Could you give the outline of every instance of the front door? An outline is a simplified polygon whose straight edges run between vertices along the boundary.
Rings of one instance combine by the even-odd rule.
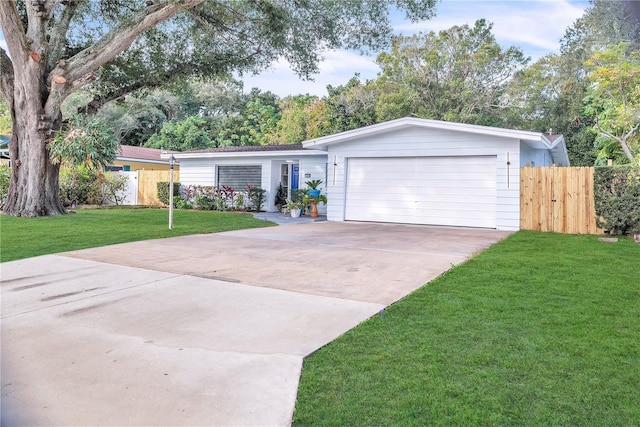
[[[292,167],[291,178],[291,189],[298,189],[299,187],[299,164],[294,164],[290,167]]]

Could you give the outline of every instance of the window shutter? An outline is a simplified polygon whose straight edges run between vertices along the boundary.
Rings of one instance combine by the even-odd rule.
[[[244,166],[218,166],[217,186],[228,186],[233,188],[238,191],[245,190],[248,184],[249,185],[257,187],[261,187],[262,166],[248,165]]]

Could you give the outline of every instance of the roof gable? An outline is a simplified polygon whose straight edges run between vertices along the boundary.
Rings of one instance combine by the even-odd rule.
[[[554,155],[554,162],[559,165],[568,165],[569,163],[563,136],[559,135],[547,136],[541,133],[469,124],[435,120],[406,117],[347,131],[302,142],[305,149],[315,149],[326,150],[328,146],[366,137],[383,134],[405,128],[412,127],[443,130],[515,139],[519,140],[537,149],[550,149]]]

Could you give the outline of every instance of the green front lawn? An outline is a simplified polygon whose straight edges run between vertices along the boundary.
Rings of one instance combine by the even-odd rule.
[[[415,292],[307,358],[304,363],[294,421],[295,425],[323,426],[528,425],[640,425],[640,246],[627,239],[614,243],[601,243],[597,237],[519,232]]]
[[[196,234],[217,232],[274,225],[273,223],[256,219],[250,214],[187,210],[174,210],[174,230],[168,230],[168,209],[101,209],[99,210],[78,210],[76,214],[72,214],[50,217],[22,218],[0,215],[0,262],[9,261],[46,254],[141,240]]]

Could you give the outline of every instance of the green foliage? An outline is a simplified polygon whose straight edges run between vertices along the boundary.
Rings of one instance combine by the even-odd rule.
[[[103,200],[114,203],[116,205],[121,205],[125,199],[129,180],[127,176],[110,173],[105,173],[102,185],[102,190]]]
[[[5,201],[8,195],[9,184],[11,176],[11,170],[8,166],[0,165],[0,211],[4,207]]]
[[[301,203],[307,194],[307,190],[303,189],[292,189],[291,192],[291,196],[290,201],[294,202],[295,203]]]
[[[587,77],[589,73],[584,64],[595,53],[624,40],[631,41],[636,47],[639,41],[636,23],[629,18],[632,14],[629,9],[630,2],[595,1],[582,17],[567,29],[561,43],[561,55],[549,55],[541,59],[510,81],[508,93],[503,97],[502,102],[507,108],[503,117],[505,127],[519,129],[560,134],[564,135],[571,164],[575,166],[592,166],[596,162],[597,150],[600,150],[601,163],[604,156],[602,140],[596,141],[597,132],[594,128],[594,114],[586,114],[583,101],[593,87]]]
[[[376,116],[376,108],[378,92],[376,86],[371,82],[367,82],[363,84],[360,79],[357,73],[344,85],[333,88],[330,84],[327,88],[329,96],[326,101],[329,109],[329,119],[332,133],[355,129],[374,124],[379,122]]]
[[[88,118],[78,115],[73,118],[61,131],[57,132],[54,138],[48,145],[51,159],[54,163],[62,163],[73,168],[85,165],[90,168],[97,168],[101,169],[112,163],[116,156],[118,145],[117,139],[111,132],[104,121],[96,117]]]
[[[615,166],[613,167],[597,167],[594,174],[595,202],[596,214],[598,218],[598,226],[606,229],[612,234],[623,235],[640,233],[640,168],[633,166]]]
[[[250,209],[256,212],[260,212],[262,209],[264,203],[266,191],[265,189],[258,187],[254,187],[248,186],[248,196],[250,204]]]
[[[385,45],[393,31],[388,6],[393,5],[412,20],[431,18],[435,8],[435,0],[398,0],[390,2],[376,0],[348,1],[276,2],[221,2],[209,0],[141,34],[134,44],[100,69],[100,77],[92,85],[97,102],[116,98],[135,89],[157,87],[161,85],[177,84],[187,76],[202,78],[216,78],[238,72],[242,73],[263,70],[278,58],[285,58],[296,72],[307,77],[318,71],[318,62],[326,48],[372,49],[377,50]],[[109,13],[105,13],[105,2],[83,2],[72,22],[70,33],[74,35],[73,40],[68,40],[65,58],[90,47],[100,36],[131,20],[134,15],[147,7],[145,1],[109,2]]]
[[[167,206],[169,205],[169,200],[170,200],[169,196],[170,182],[157,182],[157,197],[160,202]],[[180,196],[180,182],[174,182],[173,190],[173,196]]]
[[[326,100],[327,99],[323,99],[312,102],[307,109],[308,117],[306,128],[307,139],[312,139],[332,134],[333,127],[330,120],[331,114],[330,109]]]
[[[586,114],[595,117],[595,129],[604,137],[616,142],[626,158],[627,162],[634,162],[636,158],[640,160],[640,106],[640,51],[633,49],[631,43],[623,42],[596,53],[584,64],[592,70],[588,77],[592,83],[586,103]],[[603,144],[604,154],[611,157],[611,149],[607,144]]]
[[[0,135],[10,135],[12,132],[12,125],[11,114],[10,110],[0,95]]]
[[[172,120],[176,120],[180,117],[182,98],[167,90],[160,89],[153,91],[139,91],[124,98],[107,104],[95,114],[104,119],[118,139],[121,144],[125,145],[142,146],[154,134],[160,131],[165,123]]]
[[[151,136],[144,146],[151,148],[163,148],[168,150],[183,151],[190,151],[209,148],[213,147],[213,142],[210,137],[207,127],[207,121],[195,116],[191,116],[184,120],[176,122],[168,122],[164,124],[160,132]]]
[[[274,203],[280,211],[281,208],[286,205],[287,199],[287,192],[285,188],[280,183],[279,185],[276,192]]]
[[[270,92],[263,92],[254,88],[248,96],[248,99],[239,115],[227,118],[223,126],[219,131],[216,137],[217,146],[242,145],[240,146],[263,145],[269,143],[269,135],[275,131],[277,124],[280,119],[280,115],[277,96]]]
[[[323,181],[319,179],[313,179],[315,180],[306,181],[305,184],[306,185],[310,188],[308,189],[317,189],[317,187],[321,185]]]
[[[319,98],[306,94],[308,95],[299,95],[287,97],[281,100],[279,104],[281,115],[273,131],[268,135],[268,140],[270,144],[297,144],[307,139],[307,124],[309,120],[309,106]]]
[[[377,59],[382,69],[382,82],[391,86],[392,90],[386,89],[387,94],[408,89],[408,99],[413,101],[413,113],[421,117],[434,119],[486,125],[498,125],[500,113],[500,98],[512,76],[529,62],[518,47],[503,49],[497,42],[492,32],[492,25],[484,20],[477,20],[473,27],[466,25],[452,27],[446,31],[423,33],[408,37],[398,36],[393,39],[391,50],[380,54]],[[393,109],[407,113],[407,106],[398,106]]]
[[[192,203],[181,196],[174,196],[173,200],[174,204],[174,206],[178,209],[189,209],[193,208],[193,207]]]
[[[84,165],[74,168],[61,168],[59,179],[60,191],[60,197],[63,204],[66,207],[77,205],[94,204],[103,204],[103,199],[102,186],[105,181],[105,178],[101,171],[89,167]]]

